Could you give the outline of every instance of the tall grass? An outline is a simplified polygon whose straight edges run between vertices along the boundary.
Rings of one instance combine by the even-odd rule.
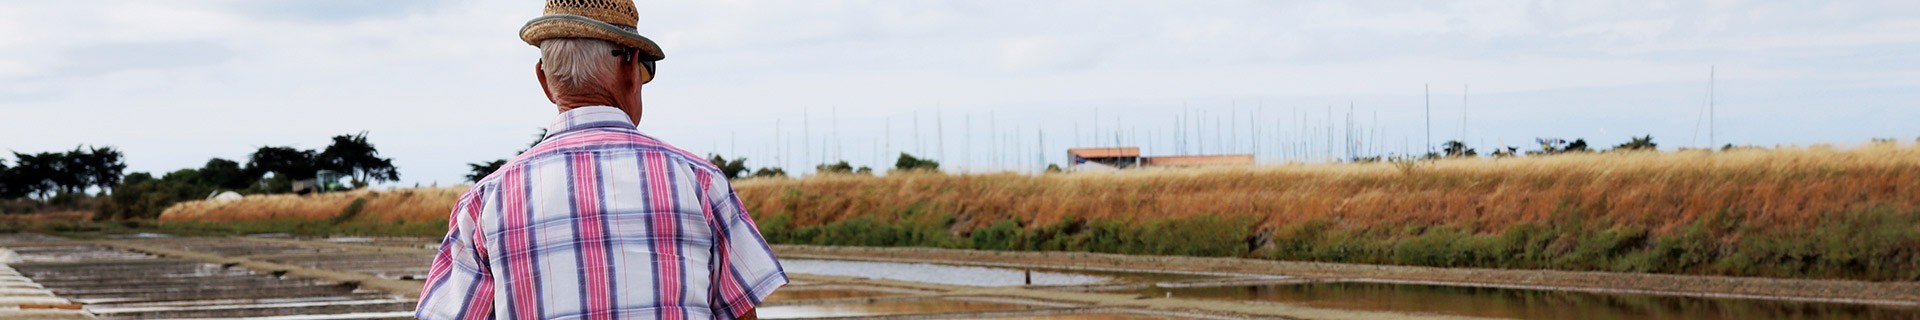
[[[791,243],[965,247],[1017,250],[1077,250],[1157,254],[1185,254],[1395,264],[1874,279],[1920,280],[1920,148],[1878,144],[1852,149],[1818,148],[1709,152],[1576,154],[1531,158],[1441,160],[1405,168],[1389,164],[1332,164],[1028,176],[1009,174],[963,175],[906,174],[883,177],[842,176],[741,181],[735,187],[773,241]]]
[[[436,236],[445,233],[446,218],[464,187],[384,190],[361,190],[313,195],[271,195],[249,196],[233,201],[197,201],[183,202],[168,208],[160,217],[160,223],[168,228],[202,234],[266,232],[335,233]]]
[[[1233,257],[1413,265],[1920,281],[1920,182],[1920,148],[1878,144],[1851,149],[1811,148],[1709,152],[1567,154],[1547,157],[1443,160],[1416,164],[1331,164],[1041,175],[904,173],[885,176],[832,175],[795,179],[755,179],[735,182],[739,195],[771,242],[830,245],[915,246],[1001,250],[1052,250]],[[161,224],[188,231],[408,234],[434,237],[444,232],[446,214],[462,188],[343,192],[314,196],[257,196],[231,202],[186,202],[167,209]]]

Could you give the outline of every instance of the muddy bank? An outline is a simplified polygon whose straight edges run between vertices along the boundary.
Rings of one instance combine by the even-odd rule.
[[[1622,273],[1447,268],[1276,261],[1251,259],[1121,255],[1068,252],[1017,252],[914,248],[829,247],[818,246],[777,245],[776,250],[785,258],[827,258],[922,262],[960,261],[1018,266],[1230,273],[1383,282],[1617,293],[1855,303],[1908,306],[1920,306],[1920,282],[1879,282],[1824,280],[1806,280]]]

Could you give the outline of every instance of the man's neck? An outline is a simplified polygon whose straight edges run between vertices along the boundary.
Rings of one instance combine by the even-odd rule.
[[[639,108],[630,108],[609,103],[605,104],[579,103],[569,103],[567,104],[556,104],[559,113],[564,113],[579,108],[604,106],[605,107],[611,107],[622,110],[636,125],[639,123],[641,114]]]

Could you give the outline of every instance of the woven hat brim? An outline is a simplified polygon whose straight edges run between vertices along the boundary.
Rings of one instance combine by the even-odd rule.
[[[556,14],[542,16],[529,21],[520,31],[521,37],[528,45],[538,46],[541,40],[560,38],[587,38],[603,40],[638,49],[642,55],[651,60],[664,60],[664,54],[655,42],[631,30],[582,16],[574,15]]]

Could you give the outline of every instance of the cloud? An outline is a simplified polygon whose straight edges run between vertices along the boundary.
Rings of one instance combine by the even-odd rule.
[[[375,19],[393,18],[423,13],[442,8],[453,1],[431,0],[409,1],[369,0],[287,0],[265,1],[236,0],[223,2],[223,7],[236,14],[268,20],[289,19],[308,23],[329,24],[347,23]]]
[[[799,169],[812,166],[778,144],[826,141],[828,131],[857,163],[899,150],[918,112],[929,137],[933,112],[942,112],[951,137],[970,119],[983,132],[990,113],[1001,127],[1050,130],[1048,148],[1065,147],[1057,137],[1091,137],[1093,109],[1124,116],[1142,131],[1166,133],[1181,104],[1226,115],[1254,104],[1324,113],[1327,106],[1355,102],[1363,112],[1380,112],[1383,127],[1411,127],[1422,84],[1453,95],[1443,107],[1457,108],[1459,87],[1472,85],[1478,134],[1513,145],[1534,135],[1583,135],[1604,141],[1646,131],[1663,140],[1691,133],[1709,65],[1718,66],[1731,135],[1757,144],[1860,140],[1870,136],[1915,135],[1894,122],[1912,122],[1919,107],[1920,65],[1907,58],[1920,52],[1920,2],[1685,2],[1313,1],[708,1],[641,0],[641,31],[666,48],[660,79],[647,87],[647,131],[696,152],[737,152],[758,162],[779,159]],[[506,157],[553,114],[530,77],[536,51],[514,37],[521,23],[540,13],[538,1],[206,1],[54,1],[0,9],[0,146],[22,150],[59,150],[78,144],[116,145],[128,150],[133,170],[164,171],[202,164],[209,157],[239,158],[260,145],[323,147],[328,136],[366,130],[409,181],[452,183],[465,173],[465,163]],[[965,159],[975,166],[1002,150],[980,146]],[[1807,127],[1811,135],[1766,133],[1768,126]],[[812,135],[801,138],[801,123],[810,121]]]
[[[92,44],[68,49],[64,55],[68,60],[60,67],[54,68],[53,77],[86,77],[123,71],[211,66],[231,60],[234,54],[231,50],[222,44],[205,41],[178,41],[180,42]]]

